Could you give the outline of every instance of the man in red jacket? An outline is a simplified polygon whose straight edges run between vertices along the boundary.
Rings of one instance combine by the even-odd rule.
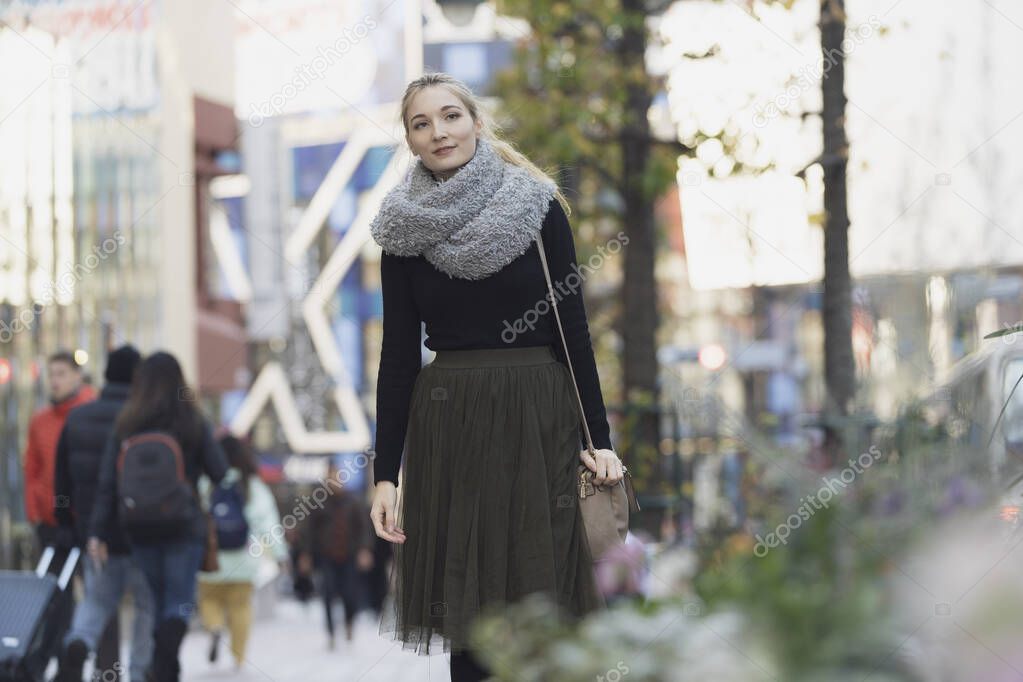
[[[30,420],[24,463],[26,512],[28,521],[34,525],[41,547],[66,544],[58,538],[55,508],[61,501],[54,498],[55,463],[57,444],[68,413],[72,409],[95,398],[95,391],[91,386],[83,384],[81,370],[72,354],[66,351],[56,353],[48,358],[47,368],[50,405],[37,411]]]

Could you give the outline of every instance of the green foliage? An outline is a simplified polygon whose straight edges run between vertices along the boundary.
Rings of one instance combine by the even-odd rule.
[[[642,420],[649,419],[650,415],[657,412],[652,392],[635,390],[630,395],[630,401],[626,404],[616,429],[618,450],[626,455],[630,472],[637,490],[644,495],[668,495],[679,494],[672,487],[671,481],[662,476],[661,469],[663,456],[655,445],[647,442],[641,437]]]
[[[769,549],[762,557],[750,552],[738,553],[726,558],[710,558],[697,581],[698,592],[712,610],[726,606],[739,607],[761,631],[766,632],[787,674],[785,679],[799,679],[815,670],[853,665],[883,651],[891,638],[882,614],[884,603],[883,586],[875,579],[884,567],[884,559],[871,551],[863,551],[855,535],[844,527],[836,507],[828,507],[817,512],[793,532],[787,544]]]
[[[648,201],[653,201],[674,184],[681,145],[628,137],[635,117],[647,114],[634,106],[637,93],[648,100],[660,87],[660,83],[646,72],[642,59],[629,56],[625,43],[629,29],[645,31],[645,14],[626,11],[618,0],[597,3],[580,0],[545,2],[537,0],[501,0],[496,4],[500,14],[520,17],[528,22],[533,34],[522,41],[515,53],[514,66],[499,74],[492,94],[500,98],[507,120],[502,123],[525,154],[545,168],[576,168],[578,176],[571,178],[570,196],[584,219],[608,217],[621,221],[620,200],[603,201],[601,197],[615,197],[627,183],[637,182]],[[622,152],[625,145],[652,143],[646,169],[639,179],[624,176]]]
[[[568,628],[550,601],[537,593],[499,615],[491,614],[478,620],[473,633],[473,640],[483,659],[499,680],[519,682],[591,682],[595,680],[629,680],[633,682],[733,682],[767,679],[774,668],[770,655],[753,637],[739,614],[726,613],[703,615],[699,602],[681,598],[666,599],[656,603],[628,603],[591,615],[578,629]],[[736,656],[731,644],[740,643],[748,657]]]
[[[992,503],[998,490],[986,476],[984,460],[958,439],[948,425],[928,421],[922,404],[909,404],[895,424],[877,432],[869,452],[874,460],[847,483],[830,487],[837,491],[821,509],[807,502],[811,495],[821,502],[828,481],[847,481],[838,469],[788,481],[788,486],[765,494],[770,500],[754,540],[752,548],[737,542],[705,548],[695,586],[711,611],[730,606],[748,615],[756,628],[769,634],[771,649],[776,651],[786,679],[823,679],[818,671],[884,668],[896,679],[914,679],[908,671],[900,669],[889,655],[909,633],[901,633],[892,607],[895,585],[904,580],[899,563],[944,518]]]

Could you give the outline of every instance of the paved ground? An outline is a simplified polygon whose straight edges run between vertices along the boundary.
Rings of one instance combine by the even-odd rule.
[[[220,660],[213,666],[206,659],[209,641],[205,633],[194,631],[187,636],[182,649],[183,679],[189,682],[229,680],[268,682],[368,682],[429,681],[444,682],[450,679],[448,657],[442,653],[428,657],[402,650],[400,644],[378,635],[378,618],[362,613],[357,621],[353,642],[346,642],[341,625],[334,651],[328,650],[322,605],[318,600],[305,606],[293,601],[281,601],[274,606],[272,618],[265,617],[255,623],[250,638],[246,661],[240,671],[235,669],[230,652],[222,642]],[[341,604],[337,603],[336,619],[341,617]]]

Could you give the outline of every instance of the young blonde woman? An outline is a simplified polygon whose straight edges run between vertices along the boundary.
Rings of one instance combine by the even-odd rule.
[[[597,482],[614,483],[622,479],[622,466],[613,449],[590,339],[565,200],[555,182],[495,134],[495,126],[467,86],[446,74],[430,73],[410,83],[400,104],[406,143],[417,159],[404,181],[387,195],[370,229],[382,249],[383,339],[377,389],[377,420],[374,467],[376,486],[371,516],[377,535],[395,544],[393,607],[382,614],[380,631],[420,654],[450,651],[452,681],[484,679],[490,672],[470,649],[469,630],[475,617],[539,591],[552,597],[566,618],[575,619],[605,605],[596,587],[575,487],[575,471],[580,458],[595,474]],[[585,451],[572,381],[551,310],[539,252],[533,240],[542,238],[589,430],[597,450],[595,459]],[[426,323],[426,346],[437,353],[434,361],[421,369],[421,324]],[[403,449],[406,454],[402,504],[397,512],[397,489]]]

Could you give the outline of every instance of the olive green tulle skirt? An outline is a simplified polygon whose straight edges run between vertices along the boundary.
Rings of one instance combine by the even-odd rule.
[[[545,592],[558,607],[559,615],[570,622],[606,606],[597,589],[574,481],[580,448],[579,414],[569,372],[546,345],[532,347],[438,352],[434,361],[420,370],[413,391],[406,442],[404,477],[399,487],[398,524],[406,533],[406,542],[394,545],[393,590],[381,616],[380,633],[423,655],[468,649],[470,624],[481,612],[494,613],[532,593]]]

